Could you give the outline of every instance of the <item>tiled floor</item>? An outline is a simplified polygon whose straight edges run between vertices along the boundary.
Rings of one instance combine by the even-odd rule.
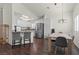
[[[24,48],[23,44],[21,47],[17,46],[16,46],[13,48],[12,49],[10,45],[5,45],[1,47],[0,48],[0,55],[54,55],[54,53],[53,52],[49,53],[48,54],[48,49],[47,40],[43,39],[34,39],[34,43],[32,44],[30,44],[30,47],[28,43]],[[79,49],[77,48],[73,45],[72,50],[72,55],[78,55],[79,53]],[[63,52],[64,51],[60,51],[56,54],[59,55],[64,55]]]

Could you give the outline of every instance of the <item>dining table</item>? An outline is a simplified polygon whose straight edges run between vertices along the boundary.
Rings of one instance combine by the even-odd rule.
[[[52,48],[52,42],[53,44],[52,40],[54,40],[55,41],[57,37],[65,37],[67,40],[67,44],[68,42],[67,46],[68,45],[66,50],[66,54],[71,54],[72,48],[72,40],[73,42],[72,36],[68,35],[70,34],[62,33],[52,33],[52,34],[48,36],[48,52],[51,52],[51,49],[54,53],[54,50]]]

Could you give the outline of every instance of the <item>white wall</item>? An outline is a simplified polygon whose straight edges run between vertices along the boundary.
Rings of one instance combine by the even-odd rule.
[[[12,44],[12,30],[11,32],[12,25],[11,27],[12,23],[12,4],[5,3],[3,7],[3,24],[8,24],[9,26],[9,44]]]
[[[44,22],[44,38],[48,37],[51,33],[51,19],[50,15],[47,14],[45,17]]]
[[[51,21],[51,29],[54,28],[56,32],[61,32],[68,33],[72,33],[72,27],[73,29],[72,24],[72,20],[73,16],[72,18],[72,12],[63,12],[63,18],[65,19],[65,23],[61,23],[57,22],[62,18],[62,13],[60,12],[58,13],[56,13],[52,14],[51,19],[50,23]]]
[[[73,11],[73,32],[75,37],[74,41],[75,45],[79,48],[79,30],[78,32],[74,31],[74,24],[75,26],[74,21],[77,16],[78,14],[79,16],[79,4],[76,4],[76,5]]]
[[[51,29],[54,28],[55,30],[55,32],[63,32],[69,34],[73,35],[72,34],[73,28],[73,20],[72,22],[73,18],[72,11],[64,11],[63,14],[63,18],[64,18],[66,23],[61,24],[63,23],[58,23],[58,19],[59,21],[62,17],[62,12],[61,12],[58,10],[54,11],[56,12],[50,11],[47,12],[45,17],[44,20],[44,21],[43,20],[42,18],[42,21],[41,20],[37,22],[39,22],[44,22],[44,36],[46,37],[44,38],[49,37],[47,36],[51,34]]]

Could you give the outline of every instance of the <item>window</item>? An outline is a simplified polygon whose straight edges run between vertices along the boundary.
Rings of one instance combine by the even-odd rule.
[[[79,31],[79,14],[75,19],[75,31]]]

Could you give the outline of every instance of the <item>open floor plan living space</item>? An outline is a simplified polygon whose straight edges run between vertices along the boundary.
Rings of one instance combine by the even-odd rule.
[[[79,3],[0,3],[0,55],[78,55],[79,53]]]

